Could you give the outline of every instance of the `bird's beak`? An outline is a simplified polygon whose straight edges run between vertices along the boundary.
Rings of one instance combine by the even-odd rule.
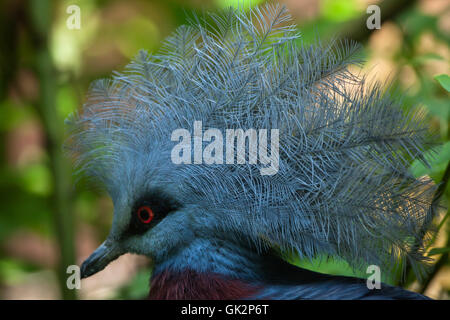
[[[112,261],[119,257],[123,253],[113,241],[106,240],[84,261],[81,267],[81,278],[85,278],[90,276],[102,270]]]

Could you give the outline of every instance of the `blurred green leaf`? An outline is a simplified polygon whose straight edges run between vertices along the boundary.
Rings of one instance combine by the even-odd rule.
[[[333,257],[323,258],[325,257],[319,257],[311,260],[305,259],[304,260],[294,259],[290,262],[294,264],[294,265],[310,270],[321,273],[334,275],[351,276],[361,278],[365,278],[369,275],[365,273],[365,270],[356,270],[350,266],[347,262],[341,259]],[[382,274],[384,281],[389,284],[394,284],[396,275],[393,274],[391,275]]]
[[[29,191],[23,182],[22,177],[15,172],[6,169],[0,170],[0,202],[2,205],[2,214],[0,214],[0,241],[5,237],[16,230],[21,229],[31,229],[45,235],[49,235],[52,229],[49,203],[46,197],[38,193]]]
[[[430,60],[443,60],[445,59],[441,56],[435,53],[429,53],[422,55],[412,58],[411,62],[414,66],[418,66],[422,65]]]
[[[447,121],[448,118],[450,114],[450,110],[449,103],[448,99],[444,99],[432,97],[428,98],[424,98],[423,100],[425,105],[431,114],[436,117],[440,119],[440,120]]]
[[[361,12],[357,9],[358,7],[354,0],[321,0],[321,13],[324,18],[334,21],[340,21],[338,22],[349,20],[358,16]]]
[[[149,292],[149,288],[151,271],[148,267],[144,269],[139,271],[134,277],[131,282],[126,285],[127,286],[122,287],[118,295],[118,299],[142,299],[147,296]]]
[[[0,103],[0,130],[9,130],[24,122],[25,120],[30,119],[33,113],[31,108],[26,105],[19,105],[15,103],[10,100],[6,100]]]
[[[450,247],[443,247],[441,248],[434,248],[429,251],[428,256],[436,255],[440,254],[449,253],[450,251]]]
[[[421,161],[415,160],[411,166],[411,171],[415,177],[420,177],[427,174],[435,178],[435,176],[439,175],[443,173],[450,158],[450,140],[441,147],[437,154],[435,151],[429,151],[425,154],[425,158],[430,164],[431,168],[426,167]]]
[[[159,30],[155,24],[147,17],[135,17],[134,19],[127,21],[115,29],[111,36],[118,44],[121,51],[126,57],[131,58],[137,54],[139,50],[144,49],[151,52],[156,49],[159,44],[160,39],[159,34]]]
[[[73,88],[72,88],[68,85],[63,87],[58,90],[56,100],[57,98],[57,104],[56,104],[59,112],[62,119],[66,119],[68,115],[77,109],[78,103],[76,95]]]
[[[402,30],[410,37],[413,39],[418,39],[420,35],[424,32],[428,30],[434,30],[436,27],[437,18],[432,16],[425,15],[416,8],[412,8],[412,10],[408,10],[403,13],[399,18],[399,23],[403,26]]]
[[[215,1],[217,5],[218,6],[222,8],[226,8],[231,6],[235,8],[240,7],[242,7],[246,9],[250,8],[265,2],[265,0],[248,0],[244,1],[240,0],[215,0]]]
[[[51,174],[49,168],[43,164],[39,163],[38,164],[34,164],[28,167],[22,171],[21,176],[22,182],[25,190],[29,192],[44,196],[49,196],[52,190],[51,179]]]
[[[32,272],[38,270],[35,266],[13,259],[6,258],[0,260],[0,278],[3,283],[10,285],[14,285],[21,282],[29,272]]]
[[[434,77],[447,92],[450,92],[450,77],[446,74],[442,74]],[[448,105],[447,106],[448,108]]]

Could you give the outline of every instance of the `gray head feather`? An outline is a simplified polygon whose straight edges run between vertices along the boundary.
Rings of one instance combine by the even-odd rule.
[[[263,249],[269,246],[310,258],[321,254],[341,257],[356,267],[368,263],[388,267],[398,258],[407,258],[414,266],[423,260],[423,235],[429,228],[433,213],[429,208],[433,186],[427,179],[417,180],[407,171],[412,159],[422,159],[427,146],[427,130],[422,114],[415,112],[403,113],[400,103],[378,85],[367,85],[364,79],[350,72],[349,67],[362,62],[357,56],[358,45],[343,41],[307,46],[301,43],[295,25],[290,24],[290,17],[283,7],[268,5],[245,13],[232,9],[221,15],[211,15],[209,22],[195,20],[190,26],[182,26],[165,42],[158,54],[150,55],[142,50],[123,73],[116,73],[112,79],[98,81],[92,87],[83,109],[69,119],[72,133],[67,145],[79,169],[102,183],[114,200],[130,184],[143,189],[155,186],[167,186],[181,203],[201,207],[200,211],[219,218],[217,227],[251,242]],[[170,154],[174,144],[170,139],[173,129],[185,128],[192,132],[193,121],[202,121],[204,129],[250,128],[279,129],[280,145],[278,174],[261,176],[258,165],[176,165],[171,162]]]

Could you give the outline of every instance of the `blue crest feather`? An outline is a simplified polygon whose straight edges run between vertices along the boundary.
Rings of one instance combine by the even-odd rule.
[[[177,201],[205,208],[202,212],[220,217],[218,227],[242,237],[262,248],[269,246],[307,258],[323,255],[333,255],[344,259],[356,267],[369,263],[387,267],[399,259],[406,259],[419,270],[424,257],[423,246],[434,214],[430,207],[434,187],[429,179],[415,179],[408,170],[412,159],[424,159],[424,153],[428,148],[428,135],[423,113],[416,111],[403,112],[400,102],[378,84],[367,84],[366,80],[352,72],[350,67],[363,63],[358,56],[358,45],[349,41],[318,42],[309,46],[302,43],[286,9],[276,5],[267,5],[247,12],[231,9],[221,15],[211,14],[208,21],[193,20],[192,25],[179,27],[165,42],[160,51],[152,56],[142,50],[123,72],[115,73],[112,79],[97,81],[92,87],[83,109],[69,119],[71,134],[67,144],[79,170],[101,182],[113,198],[126,186],[140,179],[158,184],[175,186]],[[170,140],[171,132],[179,128],[192,129],[194,121],[202,121],[204,128],[278,128],[280,133],[279,170],[276,175],[260,175],[260,165],[175,165],[170,160],[170,153],[174,143]]]

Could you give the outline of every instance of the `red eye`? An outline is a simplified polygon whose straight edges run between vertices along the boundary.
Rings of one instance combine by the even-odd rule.
[[[139,219],[142,223],[147,224],[151,222],[154,216],[154,214],[150,207],[147,206],[143,206],[139,208],[137,212],[137,215]]]

